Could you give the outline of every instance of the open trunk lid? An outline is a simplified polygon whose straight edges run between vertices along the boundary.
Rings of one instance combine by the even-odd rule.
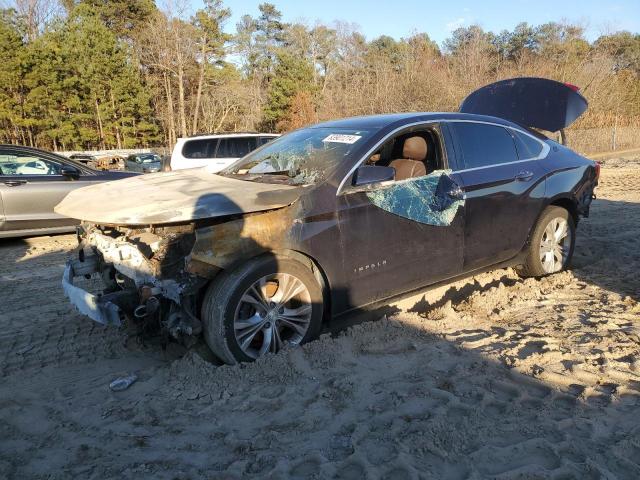
[[[523,77],[499,81],[485,86],[468,95],[460,106],[460,112],[498,117],[514,122],[520,125],[555,132],[568,127],[587,110],[588,102],[578,91],[577,87],[545,78]]]

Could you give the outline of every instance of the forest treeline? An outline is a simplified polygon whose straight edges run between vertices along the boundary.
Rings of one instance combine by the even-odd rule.
[[[624,31],[605,35],[590,43],[585,39],[583,27],[560,22],[534,26],[522,22],[511,31],[488,32],[476,25],[456,29],[440,47],[424,32],[397,40],[386,35],[368,41],[353,25],[337,22],[332,25],[285,23],[275,4],[261,3],[258,16],[244,15],[233,29],[228,24],[231,12],[221,0],[204,0],[204,8],[188,16],[179,9],[160,9],[153,0],[14,0],[0,13],[0,141],[60,150],[171,146],[178,137],[203,132],[246,130],[284,131],[329,118],[397,111],[455,111],[466,94],[476,88],[497,79],[519,76],[542,76],[578,85],[591,104],[589,111],[578,123],[578,128],[640,126],[640,35]]]

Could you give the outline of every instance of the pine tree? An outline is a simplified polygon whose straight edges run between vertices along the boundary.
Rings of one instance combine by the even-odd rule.
[[[22,62],[26,49],[23,38],[22,26],[14,10],[0,10],[0,57],[2,61],[0,65],[0,124],[2,141],[28,143],[28,139],[23,128],[26,122],[22,114],[22,107],[25,92],[22,82]]]
[[[283,51],[278,54],[273,78],[269,86],[267,102],[264,108],[264,127],[270,130],[278,129],[278,124],[286,117],[287,113],[291,106],[293,98],[300,92],[307,92],[313,94],[316,90],[313,82],[314,74],[314,68],[308,60],[304,58],[297,57],[285,51]]]
[[[126,44],[118,40],[114,34],[90,8],[80,5],[74,9],[68,18],[59,26],[44,34],[30,45],[27,62],[29,67],[25,79],[29,91],[26,101],[26,109],[41,140],[55,148],[110,148],[148,142],[154,138],[157,129],[146,120],[150,117],[150,98],[143,86],[139,73],[130,60],[131,55]]]

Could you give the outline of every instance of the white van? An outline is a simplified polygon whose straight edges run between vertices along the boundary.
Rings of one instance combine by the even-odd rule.
[[[224,134],[201,135],[183,138],[179,138],[173,150],[170,163],[172,170],[202,167],[207,166],[212,173],[223,169],[253,150],[278,137],[278,134],[258,133],[231,133]]]

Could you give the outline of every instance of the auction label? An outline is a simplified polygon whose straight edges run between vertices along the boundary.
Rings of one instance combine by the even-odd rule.
[[[343,143],[348,144],[352,144],[358,141],[362,137],[358,135],[336,134],[332,134],[323,139],[323,142]]]

